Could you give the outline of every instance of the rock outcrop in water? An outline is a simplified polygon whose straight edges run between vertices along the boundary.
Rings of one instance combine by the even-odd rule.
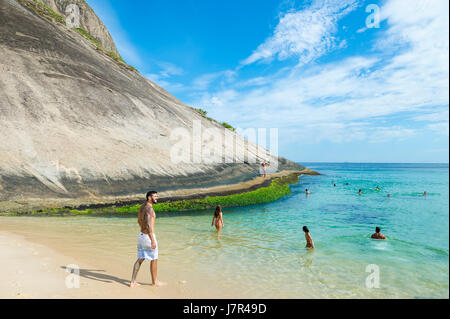
[[[227,131],[234,140],[238,152],[244,149],[256,157],[256,163],[189,163],[177,164],[170,160],[175,141],[170,138],[174,128],[183,128],[190,132],[194,131],[196,123],[201,123],[202,129],[215,128],[226,131],[222,126],[182,103],[166,91],[142,76],[115,56],[119,56],[109,33],[90,7],[82,0],[41,0],[54,11],[49,15],[45,6],[31,7],[38,2],[31,0],[0,0],[0,201],[25,201],[35,199],[95,198],[141,194],[151,188],[167,190],[229,184],[246,181],[254,177],[262,160],[273,160],[270,154],[258,152],[256,145],[233,132]],[[76,30],[68,28],[56,15],[64,15],[68,3],[77,3],[81,9],[81,26],[93,39]],[[302,170],[302,166],[283,158],[278,158],[278,170]],[[223,150],[230,146],[224,141],[201,140],[203,146],[214,144]],[[225,158],[232,159],[227,152]],[[191,150],[195,151],[195,143]]]

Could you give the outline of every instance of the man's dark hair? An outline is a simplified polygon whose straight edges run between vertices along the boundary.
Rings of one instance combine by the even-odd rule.
[[[307,226],[303,226],[303,230],[305,233],[309,233],[309,230]]]
[[[376,227],[376,233],[380,233],[381,229],[380,227]]]
[[[147,201],[149,198],[150,197],[155,194],[157,194],[157,191],[149,191],[146,195],[146,197]]]

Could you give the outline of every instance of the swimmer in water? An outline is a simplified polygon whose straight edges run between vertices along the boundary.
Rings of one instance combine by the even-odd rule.
[[[376,233],[375,233],[370,237],[373,239],[386,240],[386,239],[385,235],[381,233],[381,229],[380,227],[376,227]]]
[[[426,191],[425,191],[422,196],[427,196],[428,195]]]
[[[310,234],[309,230],[307,226],[304,226],[303,229],[304,233],[305,231],[306,244],[306,248],[314,249],[314,243]]]
[[[391,198],[391,194],[387,194],[387,197],[390,198]]]
[[[311,194],[309,190],[307,188],[305,192],[307,194],[305,195],[310,195]]]
[[[361,195],[363,193],[361,189],[359,189],[358,194]]]
[[[217,231],[219,231],[224,227],[223,218],[222,207],[219,205],[218,204],[214,213],[211,226],[215,226]]]
[[[377,186],[375,190],[378,191],[382,190],[380,188],[380,187]]]

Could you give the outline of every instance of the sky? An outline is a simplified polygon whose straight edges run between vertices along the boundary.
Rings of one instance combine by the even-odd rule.
[[[110,31],[121,55],[127,63],[136,67],[142,75],[164,88],[187,105],[207,111],[210,117],[238,128],[278,128],[278,155],[299,162],[421,162],[449,163],[449,0],[386,0],[382,1],[332,0],[301,1],[243,0],[86,0]]]

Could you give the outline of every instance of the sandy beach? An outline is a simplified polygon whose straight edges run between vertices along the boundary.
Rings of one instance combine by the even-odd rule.
[[[148,269],[143,264],[138,281],[142,285],[132,289],[128,288],[130,274],[126,270],[131,271],[131,264],[129,269],[120,269],[120,267],[108,266],[100,261],[91,263],[86,263],[69,251],[67,255],[47,247],[27,240],[23,237],[10,232],[0,231],[0,266],[2,270],[0,274],[0,299],[81,299],[106,298],[110,299],[125,298],[141,299],[149,298],[153,299],[164,298],[183,298],[187,295],[183,288],[183,283],[159,288],[152,287]],[[80,267],[79,288],[73,287],[69,289],[66,285],[66,280],[70,286],[76,285],[76,281],[70,279],[74,276],[66,271],[66,266],[75,264]]]
[[[173,235],[157,229],[160,248],[160,257],[158,263],[158,279],[168,284],[163,287],[152,287],[149,262],[144,262],[137,277],[138,287],[129,288],[132,267],[137,258],[136,243],[138,228],[134,218],[125,220],[130,225],[122,228],[126,233],[117,230],[111,223],[120,223],[120,218],[112,221],[107,218],[80,218],[72,219],[65,217],[0,217],[0,266],[2,270],[0,274],[0,298],[5,299],[37,299],[153,299],[232,298],[237,293],[231,289],[217,289],[211,284],[211,280],[205,280],[205,272],[200,272],[193,266],[186,264],[185,258],[174,257],[169,251],[173,251],[173,245],[180,245],[180,239],[173,239]],[[79,288],[70,288],[66,287],[66,280],[71,286],[75,282],[66,278],[74,278],[65,268],[79,266]],[[215,236],[213,230],[210,235]]]

